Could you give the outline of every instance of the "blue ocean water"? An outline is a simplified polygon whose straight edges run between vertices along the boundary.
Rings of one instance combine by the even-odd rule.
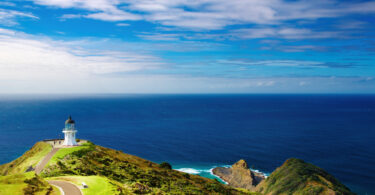
[[[78,131],[77,137],[90,140],[97,144],[116,149],[157,162],[168,161],[175,168],[213,178],[209,171],[214,166],[230,165],[240,159],[246,159],[253,169],[269,173],[282,164],[287,158],[298,157],[323,168],[359,194],[375,194],[375,95],[369,95],[113,95],[69,96],[12,96],[2,95],[0,99],[0,164],[8,162],[20,156],[36,142],[43,139],[63,137],[61,131],[69,114],[76,120]]]

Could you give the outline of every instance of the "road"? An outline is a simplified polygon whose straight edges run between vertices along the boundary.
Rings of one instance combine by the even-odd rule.
[[[35,168],[35,170],[36,174],[40,174],[43,169],[45,166],[56,152],[60,149],[58,148],[53,148],[43,159]]]
[[[75,185],[71,183],[65,181],[61,181],[51,180],[53,181],[48,181],[49,184],[54,185],[61,188],[62,189],[64,193],[63,195],[82,195],[82,194],[79,188]]]

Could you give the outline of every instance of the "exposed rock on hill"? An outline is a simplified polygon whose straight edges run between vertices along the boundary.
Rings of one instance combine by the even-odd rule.
[[[249,169],[248,165],[245,160],[240,160],[234,164],[230,167],[218,167],[213,169],[213,173],[218,176],[229,184],[230,186],[238,188],[242,188],[250,190],[254,190],[254,189],[261,181],[265,179],[264,176],[258,173],[254,172]]]

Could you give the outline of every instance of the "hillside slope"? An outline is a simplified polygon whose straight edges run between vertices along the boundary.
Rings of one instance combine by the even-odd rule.
[[[56,195],[60,194],[59,190],[54,187],[50,185],[42,178],[36,175],[32,172],[27,172],[29,173],[21,174],[14,174],[6,176],[0,176],[0,195],[21,195],[25,194],[30,195],[36,194],[34,195],[42,195],[46,194],[51,195]]]
[[[90,188],[95,188],[95,182],[104,183],[113,194],[132,194],[136,193],[141,194],[149,193],[172,194],[246,194],[246,191],[234,189],[215,180],[210,179],[173,170],[165,163],[160,165],[144,159],[115,150],[95,145],[89,142],[82,146],[71,148],[63,148],[58,151],[43,170],[38,178],[48,187],[48,183],[44,183],[45,180],[58,179],[75,182],[79,184],[79,181],[89,181],[92,183]],[[22,156],[12,162],[0,166],[1,175],[8,175],[0,178],[8,177],[17,174],[24,174],[25,168],[36,163],[28,164],[29,160],[40,156],[41,151],[50,150],[50,146],[44,145],[45,143],[39,142]],[[29,170],[33,174],[33,170]]]
[[[35,167],[44,157],[46,155],[51,151],[52,147],[50,144],[43,142],[37,142],[31,149],[27,151],[20,157],[9,163],[2,165],[0,165],[0,175],[8,175],[12,174],[23,173],[27,171],[27,170],[32,171]]]
[[[19,158],[9,163],[0,166],[0,195],[15,194],[59,194],[57,190],[45,181],[52,180],[63,180],[79,185],[83,182],[89,185],[89,189],[83,189],[84,195],[97,194],[262,194],[266,195],[281,194],[292,194],[296,195],[311,194],[328,194],[349,195],[354,194],[336,179],[322,169],[298,159],[288,159],[282,166],[277,168],[266,180],[250,171],[246,162],[242,159],[229,168],[216,168],[214,172],[230,183],[226,185],[214,180],[173,170],[168,163],[157,164],[147,160],[115,150],[95,145],[89,142],[77,147],[69,148],[63,148],[57,151],[40,174],[36,175],[32,168],[51,150],[51,146],[43,142],[38,142],[32,148]]]
[[[266,194],[279,194],[312,195],[318,194],[327,195],[335,194],[340,195],[349,195],[354,194],[347,187],[342,184],[335,178],[322,169],[316,166],[299,159],[292,158],[285,161],[283,165],[275,170],[268,178],[257,185],[257,191]]]

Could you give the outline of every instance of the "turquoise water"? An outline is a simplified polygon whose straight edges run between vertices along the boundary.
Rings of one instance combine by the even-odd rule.
[[[359,194],[375,194],[375,96],[369,95],[98,95],[94,96],[0,96],[0,163],[6,163],[18,157],[39,140],[63,137],[61,132],[68,115],[72,115],[78,129],[77,137],[90,140],[97,144],[116,149],[157,162],[167,161],[176,169],[193,172],[208,177],[213,178],[209,170],[216,166],[230,165],[241,159],[245,159],[252,168],[268,174],[290,157],[300,158],[323,168]]]

